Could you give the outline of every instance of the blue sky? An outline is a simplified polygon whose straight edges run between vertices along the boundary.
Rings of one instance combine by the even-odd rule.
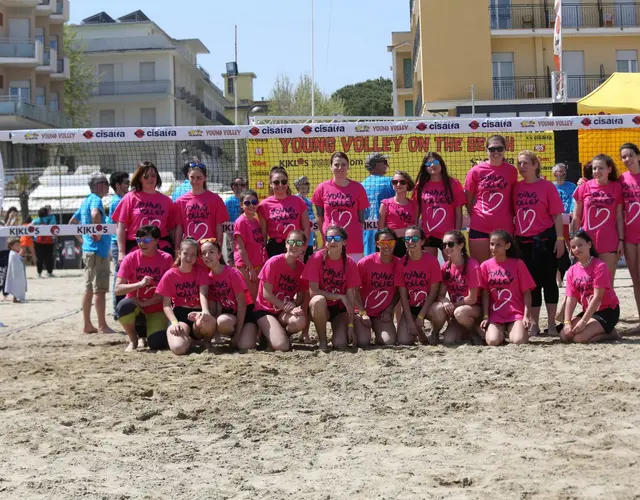
[[[277,74],[288,74],[295,82],[300,74],[311,71],[311,0],[210,0],[177,2],[166,0],[111,0],[102,3],[91,0],[72,0],[71,5],[71,22],[76,23],[98,12],[108,4],[106,11],[114,19],[139,9],[174,38],[200,38],[212,54],[199,56],[199,62],[211,73],[213,81],[221,85],[225,62],[234,60],[234,25],[238,24],[238,63],[240,71],[253,71],[258,77],[255,81],[255,99],[266,98]],[[391,56],[385,49],[391,42],[391,31],[409,30],[409,2],[405,0],[315,0],[315,67],[316,81],[323,91],[330,93],[345,85],[382,76],[391,78]]]

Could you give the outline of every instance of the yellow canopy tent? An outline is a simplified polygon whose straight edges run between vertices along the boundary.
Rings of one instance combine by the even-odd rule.
[[[577,102],[579,115],[600,114],[600,113],[611,114],[635,114],[640,113],[640,73],[613,73],[606,81],[589,94]]]

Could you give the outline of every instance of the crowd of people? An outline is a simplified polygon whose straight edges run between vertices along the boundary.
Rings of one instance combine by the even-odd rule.
[[[508,342],[521,345],[540,333],[540,314],[544,295],[549,335],[558,335],[563,342],[591,342],[620,338],[615,328],[621,313],[613,285],[618,259],[625,254],[640,311],[640,151],[633,143],[620,146],[620,159],[628,170],[619,177],[614,159],[600,154],[589,163],[590,173],[576,185],[566,181],[567,167],[560,163],[553,168],[555,183],[542,178],[540,161],[532,151],[520,151],[515,166],[505,162],[506,140],[497,134],[487,140],[487,159],[471,168],[463,184],[448,173],[445,158],[434,152],[426,153],[415,181],[405,170],[387,177],[388,159],[376,153],[365,161],[370,176],[361,183],[350,179],[348,155],[338,151],[331,156],[331,177],[310,193],[310,181],[304,176],[290,182],[286,168],[273,167],[269,181],[269,196],[261,200],[242,178],[232,180],[233,195],[226,202],[206,188],[207,166],[195,160],[184,165],[185,182],[173,200],[158,190],[163,182],[154,163],[141,161],[130,179],[128,173],[94,174],[89,181],[91,192],[71,222],[117,224],[117,236],[83,236],[86,293],[83,298],[84,333],[111,332],[105,318],[105,294],[110,288],[114,296],[114,313],[129,337],[127,352],[147,347],[185,354],[195,345],[229,338],[232,346],[241,350],[265,347],[289,351],[294,333],[309,343],[309,326],[314,325],[320,349],[354,346],[397,345],[471,342],[495,346]],[[111,185],[114,195],[107,215],[101,201]],[[378,230],[363,231],[365,220],[378,219]],[[99,326],[91,324],[90,306],[94,303]],[[463,232],[464,208],[469,217],[468,238]],[[223,223],[233,222],[233,234],[223,233]],[[560,302],[559,289],[566,280],[566,297]],[[110,281],[110,258],[117,275]]]

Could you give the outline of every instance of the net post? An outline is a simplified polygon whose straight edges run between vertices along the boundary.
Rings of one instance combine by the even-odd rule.
[[[552,99],[554,103],[567,103],[566,86],[566,73],[562,71],[553,71],[551,77],[552,75]]]

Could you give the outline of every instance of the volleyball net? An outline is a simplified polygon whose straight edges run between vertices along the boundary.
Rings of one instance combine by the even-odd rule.
[[[332,152],[343,151],[348,155],[350,163],[349,178],[362,182],[369,174],[364,163],[374,153],[384,154],[389,164],[388,176],[396,170],[407,171],[415,180],[426,152],[438,152],[444,159],[450,174],[462,181],[471,167],[485,159],[487,140],[493,134],[503,135],[507,141],[506,161],[515,164],[519,150],[532,150],[541,159],[543,177],[553,180],[551,170],[555,163],[563,162],[569,165],[569,180],[580,178],[582,165],[598,154],[605,153],[617,160],[620,145],[626,142],[640,143],[640,116],[630,115],[602,116],[458,119],[428,119],[412,121],[318,122],[237,126],[47,130],[14,131],[0,145],[5,171],[5,190],[3,208],[18,207],[27,200],[30,213],[36,214],[40,207],[50,205],[53,212],[60,215],[59,223],[67,222],[89,192],[88,183],[91,174],[99,171],[107,176],[118,171],[132,173],[140,161],[151,161],[158,167],[162,180],[161,191],[170,196],[185,179],[181,169],[184,163],[194,159],[207,165],[208,188],[224,197],[232,195],[230,185],[233,178],[242,177],[262,197],[268,194],[270,168],[280,166],[287,170],[293,194],[298,193],[292,182],[305,175],[310,183],[311,194],[317,185],[331,177],[329,165]]]

